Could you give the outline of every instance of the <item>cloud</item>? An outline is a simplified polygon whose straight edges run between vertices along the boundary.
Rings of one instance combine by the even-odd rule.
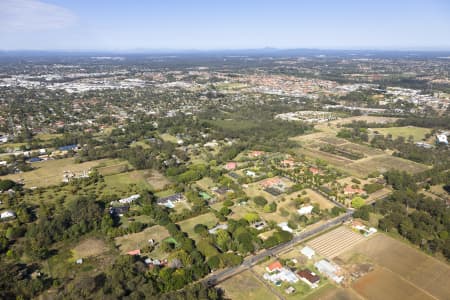
[[[33,32],[51,30],[64,28],[76,22],[77,17],[72,12],[65,8],[56,5],[50,4],[37,0],[0,0],[0,31],[13,33],[16,32]]]

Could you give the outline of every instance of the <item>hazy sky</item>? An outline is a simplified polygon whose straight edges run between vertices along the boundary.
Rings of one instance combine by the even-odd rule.
[[[405,49],[450,49],[450,0],[444,0],[304,0],[228,0],[224,1],[214,0],[0,0],[0,49],[91,50],[175,49],[226,49],[270,47],[285,48]]]

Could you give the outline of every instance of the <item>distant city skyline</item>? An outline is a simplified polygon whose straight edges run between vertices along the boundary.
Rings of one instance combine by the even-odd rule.
[[[195,0],[191,1],[173,0],[158,1],[54,0],[0,0],[0,50],[84,50],[107,51],[160,50],[191,50],[252,49],[271,47],[282,49],[305,48],[334,49],[411,50],[450,50],[450,1],[440,0],[359,1],[355,0],[333,1],[328,0],[310,1],[293,1],[283,0],[273,1],[257,0],[239,1],[235,0],[217,1]]]

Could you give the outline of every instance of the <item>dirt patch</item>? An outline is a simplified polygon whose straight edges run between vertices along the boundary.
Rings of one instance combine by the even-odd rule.
[[[157,171],[153,170],[149,171],[144,171],[144,175],[148,183],[156,190],[161,190],[165,189],[167,185],[171,183],[165,176]]]
[[[415,286],[400,277],[394,273],[384,269],[379,269],[369,273],[354,283],[352,287],[355,291],[365,298],[377,300],[392,299],[424,300],[433,299],[433,297],[422,291]]]
[[[450,294],[450,286],[447,279],[450,278],[450,266],[421,252],[404,243],[382,234],[377,234],[364,242],[360,243],[348,252],[340,256],[346,260],[355,253],[366,256],[374,263],[388,270],[402,278],[406,281],[438,299],[447,299]]]

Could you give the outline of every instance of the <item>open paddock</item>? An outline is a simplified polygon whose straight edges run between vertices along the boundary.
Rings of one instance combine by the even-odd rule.
[[[241,300],[255,300],[259,299],[270,300],[274,300],[278,299],[262,282],[251,273],[252,272],[248,270],[234,276],[220,284],[219,287],[225,291],[225,295],[224,295],[226,299]]]
[[[76,246],[72,249],[72,253],[75,260],[82,258],[94,257],[102,254],[110,250],[106,243],[103,240],[95,238],[89,238],[82,241]]]
[[[171,182],[169,179],[159,172],[155,170],[145,170],[143,174],[146,180],[151,186],[153,189],[157,191],[166,188],[166,186],[171,184]]]
[[[406,141],[410,136],[412,136],[415,142],[423,140],[425,137],[425,135],[431,132],[431,129],[427,128],[411,126],[407,126],[403,127],[399,127],[377,128],[371,128],[374,133],[376,131],[385,136],[389,134],[391,134],[394,140],[395,139],[399,137],[404,137]]]
[[[366,299],[382,300],[387,299],[397,299],[420,300],[431,300],[435,298],[408,282],[389,270],[383,269],[377,269],[377,270],[370,272],[355,282],[352,287],[356,292]]]
[[[450,277],[450,268],[447,264],[425,254],[407,244],[383,234],[376,234],[376,235],[360,243],[348,251],[338,257],[344,261],[347,261],[355,255],[361,255],[367,257],[369,260],[387,270],[422,291],[427,295],[431,295],[436,299],[447,299],[450,294],[450,286],[447,281]],[[383,280],[378,284],[380,293],[384,283],[384,279],[376,276],[369,277],[369,281],[372,277],[372,284],[375,284],[377,280]],[[360,288],[362,293],[372,293],[370,287],[365,287],[365,280]],[[399,291],[399,296],[402,296],[403,291]],[[402,299],[410,299],[407,296]],[[418,293],[418,295],[423,295],[423,293]],[[376,297],[375,299],[384,299]],[[380,274],[386,274],[385,272]],[[392,276],[388,274],[386,276]]]
[[[137,249],[141,249],[148,245],[148,240],[153,239],[159,243],[163,240],[169,236],[168,231],[163,227],[159,225],[156,225],[145,229],[141,232],[130,234],[123,236],[115,238],[115,243],[119,248],[122,254]]]
[[[178,224],[180,227],[182,231],[187,233],[189,237],[195,240],[199,240],[201,238],[198,234],[194,232],[194,227],[198,224],[202,224],[208,227],[209,228],[211,228],[216,225],[218,221],[214,214],[212,213],[207,213],[179,222]]]
[[[405,171],[409,173],[415,174],[424,171],[429,168],[425,165],[421,164],[386,154],[382,155],[376,156],[370,158],[364,159],[359,160],[348,165],[348,169],[354,171],[361,174],[366,174],[362,177],[367,177],[367,175],[374,171],[378,171],[382,173],[392,169],[395,170]]]
[[[96,167],[101,164],[108,162],[108,159],[97,160],[80,163],[76,163],[74,158],[67,158],[63,159],[57,159],[33,163],[34,170],[17,174],[13,174],[1,176],[0,179],[10,179],[18,182],[23,181],[23,182],[27,188],[34,187],[46,187],[62,183],[64,171],[69,171],[75,173],[80,173]]]
[[[131,193],[135,193],[143,189],[151,189],[151,185],[147,181],[144,170],[134,170],[136,171],[127,172],[106,176],[104,178],[106,185],[109,187],[108,190],[109,193],[115,193],[121,196],[127,195]]]

